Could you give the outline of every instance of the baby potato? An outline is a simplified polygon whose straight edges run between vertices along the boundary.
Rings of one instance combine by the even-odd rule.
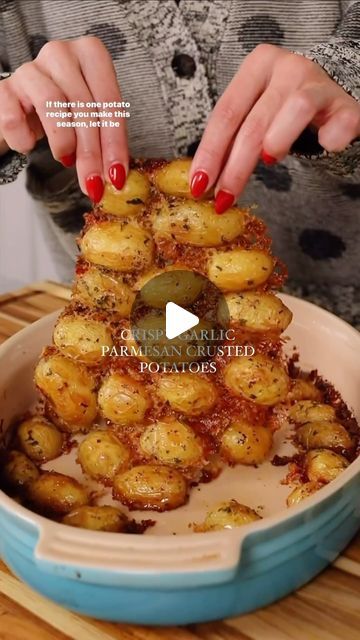
[[[20,423],[17,429],[17,440],[22,451],[34,462],[41,463],[51,460],[57,457],[61,454],[64,441],[64,435],[51,423],[41,416],[35,416]]]
[[[104,194],[99,206],[105,212],[120,217],[133,215],[143,211],[150,195],[150,182],[145,174],[133,169],[129,171],[124,187],[119,191],[110,183],[105,183]]]
[[[28,497],[32,504],[36,509],[45,513],[49,513],[61,515],[69,513],[72,510],[88,503],[89,497],[86,489],[76,480],[72,477],[51,471],[43,473],[28,485]]]
[[[153,220],[153,228],[157,238],[173,239],[182,244],[188,244],[200,247],[214,247],[233,240],[245,231],[246,214],[243,210],[233,207],[220,216],[216,214],[213,202],[205,201],[179,200],[169,203],[164,199],[154,211]]]
[[[197,273],[189,270],[172,270],[164,271],[152,278],[141,287],[141,298],[146,305],[161,309],[165,308],[170,299],[172,302],[181,306],[187,306],[194,302],[199,296],[204,286],[204,277]]]
[[[163,401],[167,402],[173,410],[185,415],[194,416],[200,415],[206,413],[215,405],[218,395],[215,385],[209,380],[201,377],[197,373],[186,372],[179,374],[165,374],[159,377],[157,381],[157,394]]]
[[[340,423],[323,420],[321,421],[312,421],[304,424],[297,429],[295,435],[297,441],[306,449],[316,449],[320,448],[333,449],[351,450],[353,446],[353,442],[351,437],[345,428]]]
[[[179,471],[165,466],[157,465],[138,465],[122,474],[116,475],[113,484],[113,497],[123,503],[130,509],[164,511],[174,509],[184,504],[187,499],[187,483],[185,479]]]
[[[253,465],[262,463],[268,455],[272,446],[272,432],[266,427],[259,425],[252,425],[242,420],[240,420],[231,424],[224,432],[221,439],[221,452],[229,462]]]
[[[83,528],[96,531],[119,532],[125,532],[128,522],[128,518],[123,512],[116,508],[111,506],[81,506],[64,516],[61,523],[75,527]]]
[[[91,263],[121,272],[134,272],[142,270],[150,266],[153,258],[154,244],[151,235],[140,227],[127,222],[109,221],[102,221],[94,224],[86,231],[80,242],[80,247],[85,259]]]
[[[288,392],[289,386],[289,378],[283,366],[269,357],[262,354],[255,354],[254,356],[237,358],[233,359],[224,369],[224,382],[227,388],[237,396],[241,396],[257,404],[269,406],[272,406],[284,400]]]
[[[293,422],[303,424],[307,422],[328,421],[335,420],[336,415],[334,409],[331,405],[319,403],[312,400],[302,400],[291,406],[288,411],[289,417]]]
[[[157,422],[146,427],[140,439],[140,448],[143,453],[154,458],[160,463],[171,466],[183,467],[187,467],[195,465],[201,461],[203,453],[201,443],[191,428],[187,425],[177,420],[172,420],[168,422]]]
[[[78,460],[84,472],[94,479],[108,484],[112,480],[116,473],[123,471],[127,468],[130,460],[130,451],[111,431],[97,430],[87,435],[85,439],[80,444],[78,450]]]
[[[266,331],[280,332],[284,331],[290,323],[292,319],[292,313],[277,296],[269,293],[245,292],[243,293],[230,293],[225,295],[225,300],[230,318],[231,323],[238,324],[244,327],[247,331],[256,332],[268,332]]]
[[[37,386],[51,404],[56,414],[61,420],[63,431],[74,432],[81,430],[89,430],[97,414],[97,409],[95,387],[95,379],[85,366],[59,354],[42,357],[35,370],[35,382]]]
[[[20,489],[27,486],[31,482],[37,479],[39,475],[39,471],[35,465],[23,452],[15,450],[11,450],[6,452],[4,459],[2,462],[1,477],[4,484],[12,489]]]
[[[298,378],[291,381],[291,387],[287,399],[291,401],[305,400],[322,401],[322,394],[320,390],[309,380]]]
[[[242,526],[261,519],[257,512],[249,507],[236,501],[235,498],[221,503],[208,512],[206,515],[205,521],[199,525],[195,525],[194,530],[197,532],[203,532],[220,530],[225,529],[232,529],[236,527]]]
[[[253,289],[266,282],[273,270],[273,258],[262,251],[254,249],[239,249],[224,251],[213,252],[208,261],[208,277],[221,291],[243,291]]]
[[[305,459],[305,467],[307,475],[310,481],[325,483],[331,482],[333,480],[350,465],[344,456],[338,454],[332,451],[324,449],[315,449],[308,452]]]
[[[88,306],[110,311],[118,313],[122,317],[127,317],[130,313],[135,296],[130,287],[124,283],[121,276],[117,275],[116,276],[103,273],[93,265],[85,273],[78,277],[75,283],[73,297],[76,300]]]
[[[144,386],[128,375],[117,373],[113,373],[108,376],[101,385],[98,395],[98,400],[101,411],[105,418],[117,424],[124,425],[137,423],[142,421],[148,408],[152,405],[147,392]]]
[[[320,483],[312,481],[313,482],[308,482],[301,485],[293,490],[289,495],[287,499],[287,506],[289,507],[295,505],[299,503],[304,499],[312,495],[322,487],[323,485]]]
[[[100,361],[103,356],[103,347],[112,348],[113,342],[110,329],[102,322],[80,316],[72,315],[60,317],[54,329],[53,338],[55,344],[64,354],[81,362],[89,364],[94,364]]]
[[[155,170],[153,176],[155,186],[162,192],[168,195],[188,198],[192,198],[189,186],[189,173],[192,161],[192,158],[178,158]]]

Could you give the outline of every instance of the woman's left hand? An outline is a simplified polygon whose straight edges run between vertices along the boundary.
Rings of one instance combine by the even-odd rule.
[[[218,213],[222,213],[230,207],[243,190],[260,157],[265,163],[272,164],[284,158],[295,141],[310,123],[317,128],[319,144],[325,149],[332,152],[341,151],[360,134],[360,105],[329,77],[319,65],[301,56],[272,45],[262,44],[255,48],[246,58],[231,82],[217,103],[210,117],[200,144],[193,160],[190,178],[191,190],[194,197],[199,197],[208,189],[215,185],[215,208]]]

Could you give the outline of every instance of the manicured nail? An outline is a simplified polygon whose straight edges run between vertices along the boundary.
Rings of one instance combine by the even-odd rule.
[[[73,154],[66,155],[60,158],[59,160],[66,168],[73,166],[76,162],[76,155],[75,153],[71,153]]]
[[[191,181],[191,193],[194,198],[198,198],[203,195],[207,187],[209,181],[209,177],[205,171],[200,170],[196,171]]]
[[[229,208],[233,205],[235,198],[233,194],[224,190],[220,190],[216,195],[215,204],[215,209],[216,213],[221,214],[225,212]]]
[[[109,171],[109,177],[111,182],[117,190],[121,190],[125,184],[126,176],[126,172],[125,168],[121,163],[115,162],[110,166]]]
[[[277,159],[272,156],[268,154],[263,150],[261,153],[261,158],[264,163],[268,165],[272,165],[276,163],[277,161]]]
[[[104,184],[102,179],[100,175],[91,175],[86,178],[85,184],[87,192],[89,197],[95,204],[99,203],[102,198],[104,190]]]

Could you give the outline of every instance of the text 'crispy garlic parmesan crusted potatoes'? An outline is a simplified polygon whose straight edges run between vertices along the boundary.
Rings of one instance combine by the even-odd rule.
[[[248,208],[234,206],[221,216],[215,213],[212,190],[195,200],[189,189],[190,158],[180,158],[169,162],[154,160],[133,162],[124,188],[120,192],[107,183],[101,204],[85,216],[85,225],[78,242],[80,250],[71,301],[57,319],[52,344],[45,348],[36,367],[34,379],[41,396],[40,410],[17,421],[8,450],[1,454],[1,481],[6,490],[33,509],[70,526],[98,531],[143,532],[148,525],[129,520],[126,510],[169,511],[185,504],[198,484],[215,479],[226,466],[269,464],[277,446],[274,434],[285,415],[293,430],[293,444],[297,447],[295,485],[286,503],[290,506],[313,494],[338,476],[354,458],[358,440],[348,414],[339,408],[339,398],[325,392],[315,377],[305,376],[286,364],[282,354],[284,335],[293,315],[276,293],[285,281],[286,269],[270,250],[271,243],[262,221]],[[211,531],[241,526],[261,519],[255,508],[238,502],[230,496],[225,503],[204,506],[203,523],[193,526],[194,531]],[[191,350],[195,345],[191,331],[171,339],[165,335],[167,301],[190,308],[200,319],[197,329],[204,334],[198,339],[199,355]],[[74,450],[80,481],[56,471],[56,459]],[[183,370],[176,370],[177,357],[167,356],[168,368],[152,369],[146,365],[163,363],[162,351],[172,347],[175,351],[187,347]],[[230,330],[208,358],[209,334],[220,327]],[[146,344],[161,354],[150,356],[139,348],[144,346],[135,329],[151,335]],[[254,349],[249,355],[230,350],[230,346],[245,345]],[[214,367],[192,370],[191,365],[207,364],[209,359]],[[215,313],[201,314],[206,301]],[[107,495],[116,503],[104,504]]]

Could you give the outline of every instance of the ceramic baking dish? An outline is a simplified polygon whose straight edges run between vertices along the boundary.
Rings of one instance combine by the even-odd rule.
[[[0,549],[3,559],[16,574],[41,593],[70,609],[102,619],[143,624],[185,624],[237,615],[268,604],[299,587],[318,573],[342,551],[360,526],[360,459],[356,459],[337,479],[297,506],[287,510],[284,502],[291,489],[279,483],[286,473],[286,467],[275,467],[268,462],[256,469],[239,466],[225,471],[218,479],[195,490],[188,505],[165,514],[134,514],[157,519],[157,524],[144,535],[92,532],[55,523],[24,508],[0,491]],[[360,416],[360,336],[353,328],[329,313],[306,302],[284,295],[283,299],[294,314],[294,320],[286,333],[291,337],[286,348],[291,354],[294,344],[300,349],[302,369],[316,369],[336,386],[359,420]],[[51,314],[15,335],[0,348],[0,414],[1,438],[5,436],[9,423],[32,404],[36,396],[32,380],[33,369],[43,345],[48,344],[57,314]],[[203,519],[206,509],[220,500],[232,498],[262,510],[263,520],[236,529],[207,533],[193,533],[189,524]],[[49,462],[47,467],[75,475],[81,472],[69,455],[61,467]],[[289,444],[280,433],[276,441],[277,453],[285,453]]]

